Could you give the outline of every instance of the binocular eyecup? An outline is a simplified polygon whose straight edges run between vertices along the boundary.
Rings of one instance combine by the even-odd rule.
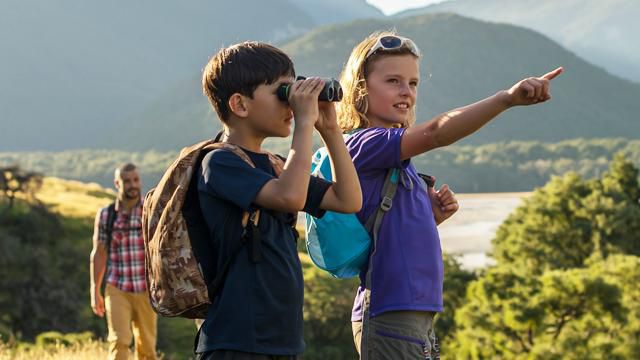
[[[319,95],[318,100],[321,101],[338,102],[342,100],[343,96],[343,91],[341,86],[338,80],[331,78],[323,79],[325,85]],[[280,101],[288,101],[290,87],[294,84],[288,84],[280,86],[277,90],[277,95]],[[303,80],[306,78],[302,76],[298,76],[296,80]]]

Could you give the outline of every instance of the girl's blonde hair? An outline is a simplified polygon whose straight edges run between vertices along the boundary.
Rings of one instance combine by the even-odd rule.
[[[362,41],[353,49],[349,58],[341,74],[340,81],[343,88],[344,94],[342,101],[338,103],[337,110],[338,123],[344,133],[354,129],[367,128],[371,125],[366,115],[368,108],[368,96],[366,84],[366,79],[372,64],[378,59],[390,55],[401,55],[410,54],[418,58],[410,49],[405,46],[395,49],[382,49],[375,52],[367,58],[367,54],[376,44],[379,38],[386,36],[398,36],[396,32],[392,30],[390,31],[378,31],[371,34]],[[407,127],[412,125],[415,121],[415,104],[410,113],[408,121],[404,124],[400,124],[401,127]]]

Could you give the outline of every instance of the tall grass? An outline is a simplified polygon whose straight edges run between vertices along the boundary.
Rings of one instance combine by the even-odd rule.
[[[108,355],[108,345],[103,342],[92,340],[88,340],[69,344],[64,344],[60,342],[54,344],[42,345],[23,345],[21,344],[12,346],[6,343],[0,342],[0,360],[29,360],[33,359],[48,360],[75,360],[98,359],[105,359]]]

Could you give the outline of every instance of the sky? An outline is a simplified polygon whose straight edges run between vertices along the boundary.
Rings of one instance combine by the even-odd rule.
[[[388,15],[412,8],[422,7],[431,4],[441,2],[444,0],[367,0],[367,4],[368,3],[381,9],[385,15]]]

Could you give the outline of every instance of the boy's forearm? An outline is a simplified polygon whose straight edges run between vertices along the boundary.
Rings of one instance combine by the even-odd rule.
[[[350,155],[345,145],[341,131],[332,131],[330,132],[322,132],[321,136],[325,145],[328,150],[331,161],[333,178],[333,185],[334,191],[339,200],[345,204],[353,204],[359,210],[362,203],[362,195],[358,177]],[[348,206],[350,209],[354,206]]]
[[[311,164],[311,156],[313,124],[296,124],[293,135],[291,150],[290,150],[282,172],[279,178],[279,182],[284,196],[298,199],[302,198],[303,204],[306,197],[309,181],[309,171]]]

